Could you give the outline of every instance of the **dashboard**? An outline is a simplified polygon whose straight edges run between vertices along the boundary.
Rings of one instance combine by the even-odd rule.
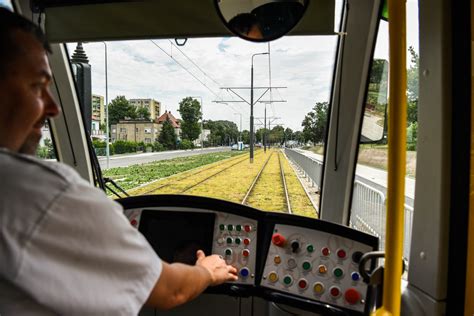
[[[310,218],[280,213],[265,212],[243,205],[215,199],[194,196],[172,195],[135,196],[118,200],[125,208],[125,213],[131,224],[143,234],[160,258],[168,262],[196,263],[196,250],[201,249],[207,254],[218,254],[238,270],[239,280],[207,289],[208,293],[245,297],[257,296],[273,302],[280,303],[323,314],[346,315],[363,315],[366,310],[370,290],[360,275],[358,265],[363,254],[377,250],[379,241],[376,237],[354,230],[348,227]]]

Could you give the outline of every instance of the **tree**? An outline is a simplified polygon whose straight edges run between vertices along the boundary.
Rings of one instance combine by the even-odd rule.
[[[137,119],[149,121],[151,120],[151,115],[148,107],[137,107],[136,110],[136,115]]]
[[[116,124],[120,121],[118,120],[129,119],[136,119],[137,117],[136,108],[128,102],[125,96],[118,96],[112,100],[108,107],[109,121],[109,125]]]
[[[284,140],[284,129],[282,126],[278,125],[274,127],[273,127],[271,131],[268,134],[269,141],[268,141],[270,144],[275,143],[283,144]]]
[[[411,56],[411,62],[410,67],[407,71],[407,100],[408,98],[407,107],[407,125],[417,122],[417,107],[418,103],[419,83],[419,55],[417,54],[412,46],[409,47],[409,52]]]
[[[299,131],[297,131],[293,133],[293,139],[297,141],[297,142],[301,144],[305,143],[305,140],[303,132]]]
[[[178,112],[180,113],[182,120],[181,124],[182,138],[192,141],[196,140],[200,136],[201,128],[199,122],[202,116],[200,103],[197,100],[190,97],[186,97],[179,103],[179,107]]]
[[[303,129],[303,134],[306,142],[309,141],[313,142],[313,144],[317,144],[324,141],[327,126],[327,116],[328,102],[317,102],[313,108],[305,117],[302,123]]]
[[[237,125],[233,122],[225,120],[213,121],[209,120],[204,123],[204,128],[209,129],[210,131],[210,140],[212,144],[217,145],[227,145],[231,142],[236,142],[239,137],[239,133]]]
[[[247,130],[243,130],[242,133],[242,142],[246,144],[249,144],[250,142],[250,132]]]
[[[293,139],[293,130],[290,128],[286,128],[284,132],[285,140],[289,140]]]
[[[162,128],[158,138],[159,143],[161,143],[165,148],[170,150],[176,148],[177,138],[177,136],[174,128],[168,118],[165,122],[163,122]]]

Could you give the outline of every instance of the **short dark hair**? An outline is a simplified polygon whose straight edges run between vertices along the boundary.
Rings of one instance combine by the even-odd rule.
[[[0,79],[2,79],[6,74],[7,69],[12,60],[21,52],[21,47],[15,39],[14,32],[17,31],[22,31],[33,35],[42,45],[46,51],[51,52],[50,46],[44,34],[40,28],[29,20],[17,14],[12,12],[5,8],[0,7]]]
[[[233,17],[229,22],[229,28],[232,30],[244,35],[246,35],[249,33],[253,26],[258,26],[260,29],[259,25],[258,20],[256,16],[250,13],[242,13]]]

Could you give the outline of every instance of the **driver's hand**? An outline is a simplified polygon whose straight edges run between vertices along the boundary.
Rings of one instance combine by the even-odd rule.
[[[196,265],[203,267],[210,273],[211,277],[211,285],[213,286],[221,284],[227,281],[235,281],[238,279],[237,274],[237,269],[231,265],[227,265],[225,261],[219,255],[214,255],[206,256],[202,250],[197,250],[197,258]]]

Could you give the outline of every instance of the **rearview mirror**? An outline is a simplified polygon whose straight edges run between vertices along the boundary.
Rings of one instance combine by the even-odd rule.
[[[266,42],[274,40],[283,36],[293,29],[303,16],[308,5],[309,0],[216,0],[216,6],[220,16],[227,28],[236,35],[246,40],[257,42]]]

